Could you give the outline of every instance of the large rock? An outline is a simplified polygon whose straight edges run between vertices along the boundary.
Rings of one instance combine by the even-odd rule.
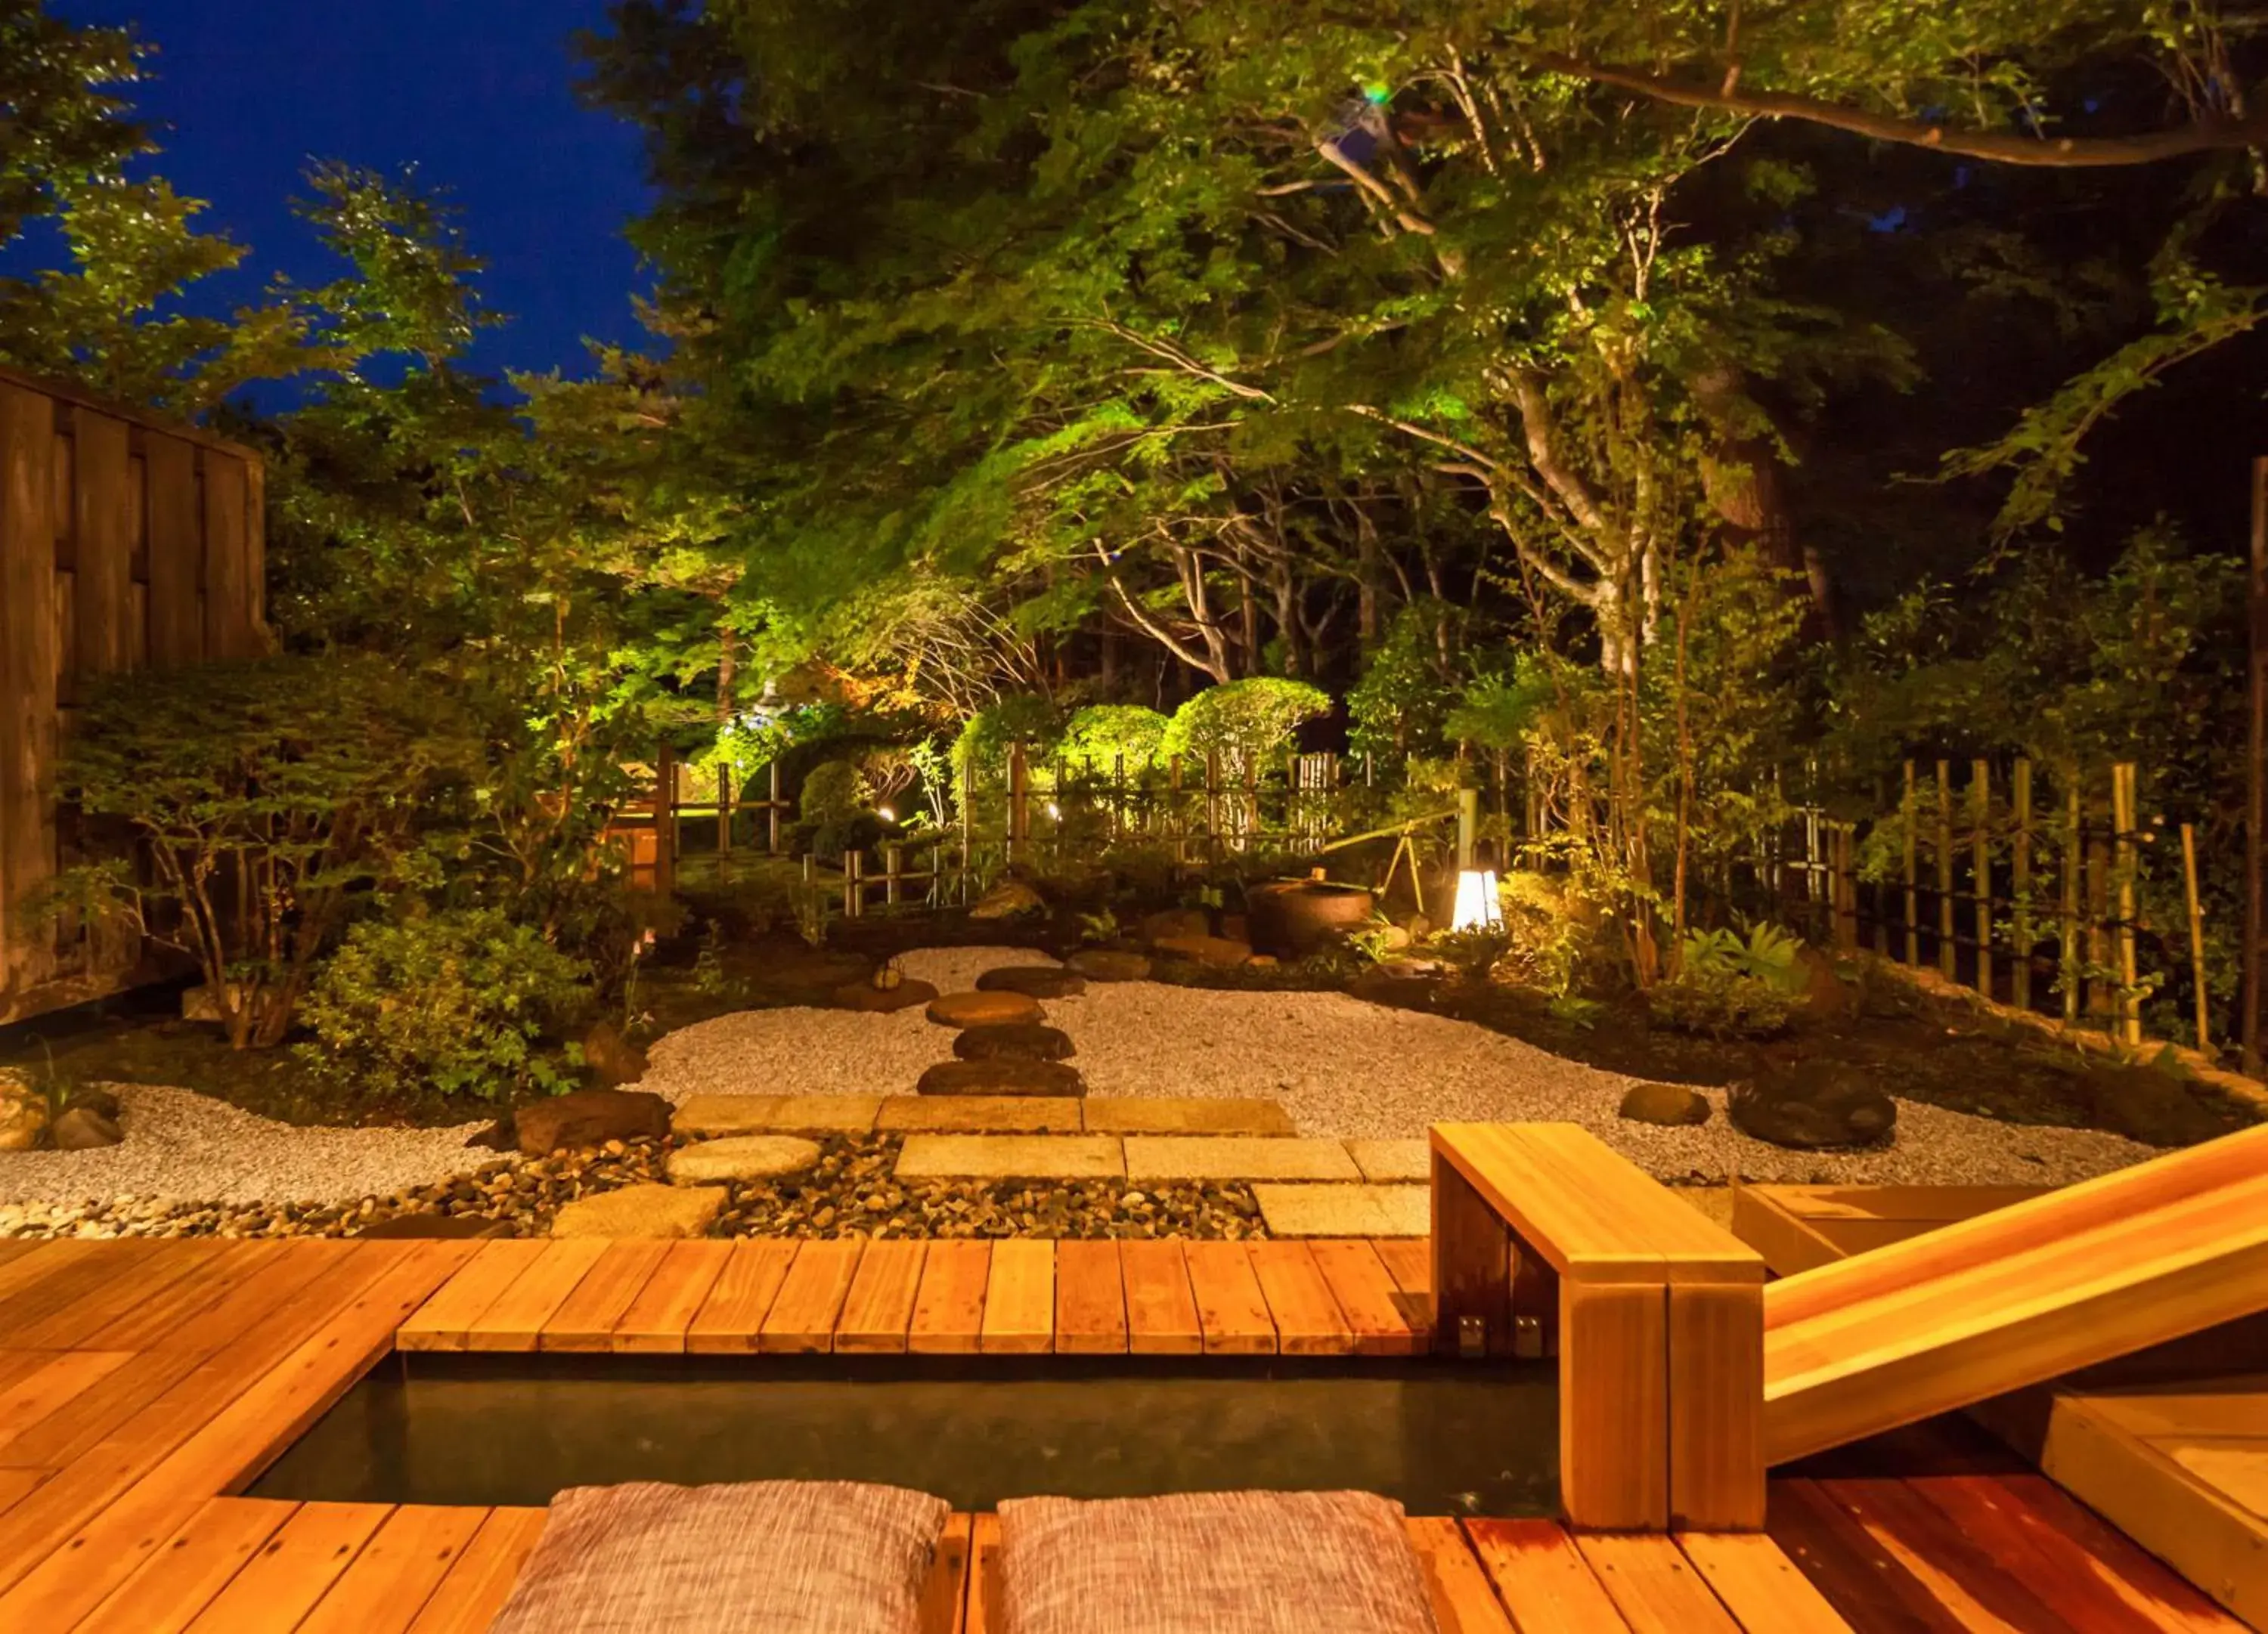
[[[965,1061],[1006,1059],[1060,1063],[1075,1054],[1073,1042],[1063,1030],[1036,1023],[1012,1023],[965,1028],[954,1041],[954,1056]]]
[[[113,1122],[118,1122],[122,1115],[122,1105],[117,1095],[102,1088],[88,1086],[73,1088],[66,1094],[63,1104],[66,1110],[85,1108]]]
[[[1140,935],[1143,941],[1153,943],[1168,938],[1209,936],[1213,927],[1209,915],[1201,909],[1185,909],[1169,910],[1147,916],[1141,924]]]
[[[540,1157],[557,1151],[603,1145],[612,1139],[660,1138],[668,1133],[670,1108],[664,1098],[650,1092],[593,1089],[578,1091],[520,1108],[514,1121],[519,1151]]]
[[[1007,880],[996,886],[969,909],[969,918],[980,920],[998,920],[1046,913],[1046,901],[1031,887],[1017,880]]]
[[[906,978],[892,988],[878,989],[870,981],[850,983],[836,990],[832,997],[833,1008],[871,1013],[891,1013],[928,1005],[939,997],[939,990],[930,983]]]
[[[724,1209],[728,1195],[723,1187],[685,1187],[655,1184],[638,1184],[592,1195],[564,1204],[555,1218],[550,1234],[555,1238],[652,1239],[704,1236]]]
[[[817,1166],[821,1150],[814,1141],[792,1136],[756,1135],[711,1140],[678,1148],[669,1155],[666,1167],[672,1182],[681,1185],[733,1181],[747,1181],[781,1179],[802,1174]]]
[[[1164,937],[1152,941],[1153,950],[1162,954],[1186,959],[1212,968],[1237,968],[1248,964],[1254,955],[1250,945],[1222,937],[1205,936]]]
[[[1022,994],[994,991],[947,994],[930,1002],[925,1012],[930,1021],[954,1028],[1015,1024],[1037,1024],[1045,1019],[1040,1003]]]
[[[28,1074],[14,1069],[0,1069],[0,1152],[33,1150],[40,1145],[48,1122],[48,1102],[44,1093],[33,1084]]]
[[[917,1093],[927,1096],[1081,1097],[1086,1093],[1083,1078],[1076,1070],[1059,1062],[1010,1056],[994,1056],[939,1063],[925,1070],[918,1082]]]
[[[1728,1115],[1737,1129],[1754,1138],[1793,1150],[1819,1150],[1875,1145],[1887,1142],[1895,1131],[1896,1104],[1886,1094],[1867,1083],[1814,1070],[1735,1089],[1728,1099]]]
[[[1706,1097],[1685,1086],[1663,1084],[1640,1084],[1633,1086],[1620,1103],[1619,1115],[1624,1119],[1668,1127],[1698,1125],[1708,1122],[1713,1111]]]
[[[57,1151],[86,1151],[117,1145],[125,1138],[120,1122],[87,1106],[70,1107],[55,1119],[50,1130],[50,1142]]]
[[[1018,993],[1037,1000],[1060,999],[1077,997],[1085,991],[1086,981],[1079,974],[1058,966],[1015,966],[993,969],[980,975],[976,984],[978,990]]]
[[[1106,983],[1148,981],[1152,974],[1152,961],[1141,953],[1106,949],[1085,949],[1070,955],[1065,967],[1086,980]]]
[[[585,1064],[604,1086],[614,1088],[637,1082],[645,1075],[648,1064],[645,1051],[630,1041],[618,1025],[611,1021],[600,1021],[592,1026],[580,1042]]]
[[[1800,1013],[1815,1020],[1839,1019],[1851,1014],[1859,1006],[1861,993],[1856,983],[1844,979],[1834,959],[1822,950],[1807,946],[1797,952],[1797,968],[1802,978],[1802,990],[1795,1006]]]

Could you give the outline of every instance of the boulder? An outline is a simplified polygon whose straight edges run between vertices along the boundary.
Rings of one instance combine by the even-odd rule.
[[[480,1130],[468,1137],[464,1144],[467,1149],[481,1149],[502,1152],[518,1151],[518,1137],[514,1118],[508,1115],[494,1123]]]
[[[1802,989],[1793,1008],[1813,1020],[1830,1020],[1846,1017],[1859,1008],[1863,996],[1856,983],[1845,980],[1831,955],[1807,946],[1797,953],[1798,969],[1802,978]]]
[[[661,1096],[649,1092],[588,1088],[520,1108],[514,1121],[519,1151],[540,1157],[561,1150],[600,1145],[612,1139],[662,1138],[669,1130],[669,1105]]]
[[[780,1179],[803,1174],[817,1165],[821,1151],[814,1141],[790,1136],[754,1135],[705,1141],[678,1148],[669,1155],[666,1167],[672,1181],[679,1185],[733,1181],[746,1181]]]
[[[871,1013],[891,1013],[930,1004],[939,997],[939,990],[930,983],[907,978],[890,989],[877,989],[870,981],[848,984],[836,990],[832,996],[832,1006],[836,1009]]]
[[[1065,967],[1086,980],[1108,983],[1147,981],[1153,972],[1151,960],[1140,953],[1107,949],[1086,949],[1071,954]]]
[[[1875,1145],[1887,1142],[1895,1132],[1896,1104],[1886,1094],[1865,1082],[1815,1073],[1768,1080],[1735,1089],[1728,1100],[1728,1115],[1737,1129],[1754,1138],[1793,1150],[1819,1150]]]
[[[652,1239],[703,1237],[724,1209],[728,1195],[722,1186],[684,1187],[646,1183],[593,1194],[564,1204],[555,1218],[550,1234],[555,1238]]]
[[[612,1088],[637,1082],[646,1074],[648,1062],[645,1052],[630,1041],[617,1025],[608,1020],[593,1024],[580,1042],[585,1064],[603,1086]]]
[[[1033,887],[1019,880],[1006,880],[998,884],[968,909],[969,918],[980,920],[998,920],[1046,913],[1047,902]]]
[[[1619,1116],[1628,1120],[1668,1127],[1706,1124],[1713,1112],[1708,1098],[1685,1086],[1664,1084],[1641,1084],[1632,1086],[1620,1103]]]
[[[1086,1090],[1082,1077],[1075,1069],[1057,1062],[1012,1056],[993,1056],[976,1059],[960,1059],[937,1064],[925,1071],[917,1083],[917,1093],[928,1096],[1083,1097]]]
[[[929,1019],[939,1025],[955,1028],[1014,1024],[1037,1024],[1045,1018],[1038,1001],[1019,993],[992,991],[948,994],[930,1002],[925,1012]]]
[[[1064,1061],[1076,1052],[1071,1038],[1060,1029],[1037,1023],[1008,1023],[965,1028],[954,1041],[954,1056],[964,1061],[1009,1059],[1049,1062]]]
[[[25,1072],[12,1069],[0,1069],[0,1152],[33,1150],[40,1145],[47,1130],[49,1113],[48,1099]]]
[[[1141,939],[1151,944],[1168,938],[1210,936],[1212,929],[1211,917],[1203,909],[1183,909],[1152,914],[1145,918],[1140,928]]]
[[[416,1213],[396,1216],[373,1223],[357,1233],[363,1238],[375,1240],[491,1240],[512,1235],[511,1224],[473,1214]]]
[[[1161,938],[1155,940],[1152,946],[1160,953],[1187,959],[1211,968],[1237,968],[1250,962],[1254,952],[1249,944],[1209,935]]]
[[[1015,966],[994,969],[981,975],[976,983],[978,990],[1019,993],[1036,1000],[1059,999],[1078,997],[1086,990],[1085,977],[1065,968],[1051,966]]]
[[[117,1122],[122,1115],[122,1102],[114,1093],[99,1087],[81,1086],[72,1090],[65,1096],[64,1106],[66,1110],[86,1108],[112,1122]]]
[[[1373,924],[1376,898],[1367,887],[1315,880],[1270,881],[1248,887],[1245,894],[1252,945],[1264,953],[1285,958],[1302,958]]]
[[[57,1151],[86,1151],[117,1145],[125,1138],[120,1123],[89,1107],[70,1107],[55,1119],[50,1130],[50,1142]]]

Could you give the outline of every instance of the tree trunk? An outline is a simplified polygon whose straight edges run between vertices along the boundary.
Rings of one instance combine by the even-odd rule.
[[[1723,520],[1728,542],[1756,545],[1771,567],[1804,575],[1811,602],[1810,622],[1815,635],[1832,639],[1837,633],[1831,584],[1823,558],[1815,548],[1799,540],[1788,489],[1786,470],[1765,413],[1748,396],[1739,372],[1728,364],[1707,370],[1690,383],[1694,397],[1711,429],[1713,443],[1700,462],[1705,497]]]

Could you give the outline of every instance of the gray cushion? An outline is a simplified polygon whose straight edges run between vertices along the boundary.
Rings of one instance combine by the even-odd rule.
[[[1087,1502],[1049,1498],[1001,1502],[998,1568],[1005,1634],[1438,1634],[1422,1565],[1408,1539],[1401,1505],[1368,1494],[1244,1492]]]
[[[919,1634],[919,1600],[950,1510],[940,1499],[896,1488],[847,1483],[772,1482],[690,1488],[654,1483],[571,1489],[555,1498],[537,1545],[490,1634]]]

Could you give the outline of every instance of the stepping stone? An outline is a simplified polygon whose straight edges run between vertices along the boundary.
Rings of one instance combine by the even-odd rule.
[[[660,1138],[669,1131],[671,1115],[668,1101],[651,1092],[588,1088],[519,1108],[514,1117],[519,1151],[527,1155],[542,1156],[562,1150],[599,1145],[614,1139]]]
[[[1081,1180],[1123,1178],[1124,1167],[1121,1144],[1116,1137],[1079,1135],[1002,1136],[936,1134],[916,1134],[908,1136],[894,1172],[898,1179],[968,1178],[998,1180]]]
[[[821,1151],[816,1142],[799,1137],[777,1135],[748,1135],[704,1141],[673,1151],[666,1160],[666,1171],[672,1182],[680,1185],[733,1181],[746,1181],[780,1179],[804,1173],[818,1164]]]
[[[941,1026],[958,1028],[984,1026],[1042,1023],[1045,1013],[1037,1001],[1022,994],[996,991],[947,994],[930,1003],[926,1012],[929,1019]]]
[[[1618,1110],[1621,1118],[1660,1126],[1699,1125],[1707,1122],[1712,1115],[1712,1103],[1697,1091],[1683,1086],[1644,1082],[1632,1086],[1621,1101]]]
[[[1426,1237],[1431,1231],[1431,1194],[1429,1186],[1357,1184],[1259,1184],[1251,1188],[1269,1231],[1275,1237]]]
[[[1081,1131],[1080,1103],[1077,1099],[1058,1097],[966,1095],[933,1097],[916,1096],[890,1097],[885,1100],[875,1127],[883,1131],[1007,1134],[1076,1134]]]
[[[1076,1070],[1058,1063],[1013,1056],[989,1056],[939,1063],[925,1071],[917,1084],[917,1094],[929,1097],[992,1096],[1080,1097],[1086,1092],[1083,1078]],[[962,1034],[963,1041],[973,1034]]]
[[[365,1227],[357,1234],[364,1240],[489,1240],[512,1236],[512,1223],[471,1214],[457,1215],[419,1213],[393,1217]]]
[[[1431,1144],[1425,1139],[1353,1139],[1344,1143],[1357,1164],[1364,1180],[1375,1183],[1405,1182],[1430,1185],[1432,1172]]]
[[[1161,938],[1152,942],[1153,950],[1160,953],[1187,959],[1211,968],[1237,968],[1248,963],[1254,955],[1252,946],[1242,942],[1210,935]]]
[[[704,1236],[724,1208],[727,1194],[722,1187],[686,1187],[656,1184],[637,1184],[587,1196],[563,1205],[555,1218],[550,1234],[555,1238],[650,1239]]]
[[[1299,1133],[1291,1117],[1278,1102],[1263,1099],[1111,1097],[1087,1100],[1086,1129],[1097,1133],[1271,1137],[1293,1137]]]
[[[1356,1181],[1362,1176],[1342,1140],[1228,1137],[1130,1136],[1125,1138],[1127,1175],[1133,1181],[1232,1180],[1264,1181]]]
[[[954,1041],[955,1056],[968,1062],[1005,1060],[1048,1063],[1063,1061],[1076,1053],[1071,1038],[1060,1029],[1039,1024],[1013,1023],[973,1027],[963,1030]]]
[[[1151,959],[1138,953],[1104,949],[1087,949],[1072,953],[1066,961],[1066,968],[1088,980],[1105,983],[1145,981],[1151,978],[1153,968]]]
[[[1039,1001],[1078,997],[1085,991],[1086,980],[1077,973],[1057,966],[1019,966],[997,968],[979,976],[976,985],[979,991],[1019,993]]]
[[[688,1096],[679,1107],[673,1120],[674,1132],[681,1137],[722,1137],[768,1133],[865,1133],[872,1130],[883,1098],[875,1094],[746,1095],[727,1093],[703,1093]]]
[[[837,989],[831,998],[834,1009],[872,1013],[893,1013],[930,1004],[939,997],[939,991],[932,983],[908,978],[893,989],[877,989],[869,982],[854,983]]]

